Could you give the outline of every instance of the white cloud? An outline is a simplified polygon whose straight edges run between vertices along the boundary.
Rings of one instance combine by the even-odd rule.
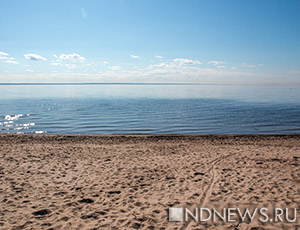
[[[138,59],[142,57],[135,55],[131,55],[131,58]]]
[[[199,65],[202,64],[199,60],[179,58],[171,59],[164,59],[160,60],[162,56],[152,56],[152,63],[150,61],[148,66],[140,66],[136,67],[134,63],[139,63],[132,60],[131,63],[124,63],[121,67],[105,61],[99,62],[98,66],[103,68],[94,68],[95,64],[93,62],[89,63],[88,61],[82,62],[86,59],[75,53],[69,54],[54,55],[48,63],[53,66],[51,71],[55,72],[56,70],[61,69],[54,75],[49,74],[39,72],[33,73],[30,66],[23,73],[24,79],[36,79],[35,76],[45,76],[42,81],[49,78],[49,82],[54,81],[54,77],[57,81],[74,82],[92,81],[97,82],[101,81],[105,82],[109,81],[114,82],[127,82],[131,81],[140,82],[211,82],[215,83],[226,82],[246,82],[246,79],[250,79],[249,82],[254,81],[255,78],[259,80],[258,76],[264,76],[263,74],[251,73],[251,69],[241,71],[237,71],[235,66],[224,64],[226,62],[216,61],[207,62],[212,65]],[[291,70],[289,74],[300,74],[300,70]],[[3,57],[11,57],[6,52],[0,52]],[[141,58],[135,55],[134,54],[132,58]],[[289,75],[290,79],[291,78],[296,76]],[[6,58],[4,61],[11,61]],[[28,54],[31,58],[33,54]],[[237,69],[242,69],[240,65]],[[11,76],[9,72],[6,76]],[[157,58],[155,62],[153,58]],[[23,79],[20,74],[20,79]],[[55,66],[62,66],[60,68]],[[257,63],[255,66],[259,66]],[[141,60],[146,60],[142,58]]]
[[[177,58],[173,60],[174,62],[179,64],[180,65],[188,65],[203,64],[199,61],[197,60],[185,59],[181,58]]]
[[[63,66],[68,68],[69,69],[73,69],[80,68],[80,66],[79,66],[74,63],[67,63],[57,62],[54,62],[50,63],[50,65],[57,66]]]
[[[173,82],[206,83],[253,83],[262,79],[266,79],[267,75],[257,74],[247,72],[229,71],[224,69],[210,68],[203,68],[199,66],[187,65],[176,65],[173,61],[164,63],[160,66],[142,68],[134,70],[124,70],[118,66],[111,67],[105,71],[104,70],[92,73],[85,73],[82,71],[75,72],[70,70],[62,72],[61,71],[53,73],[45,73],[31,74],[33,73],[13,74],[8,73],[5,75],[0,76],[0,81],[6,82],[9,78],[11,82],[36,80],[40,82],[120,82],[127,82],[131,81],[138,82]],[[273,80],[273,74],[269,79]],[[112,69],[116,70],[118,71],[113,71]]]
[[[291,74],[300,74],[300,70],[292,70],[287,73]]]
[[[96,66],[96,64],[94,63],[87,63],[83,64],[83,62],[87,59],[83,57],[79,54],[73,53],[71,54],[65,54],[55,55],[54,53],[53,57],[56,58],[50,64],[54,66],[63,66],[69,68],[67,69],[72,69],[81,68],[84,66]]]
[[[58,66],[62,66],[64,64],[57,62],[53,63],[51,63],[51,65]]]
[[[46,61],[47,59],[37,54],[24,54],[24,56],[27,60],[40,61],[41,60]]]
[[[162,59],[163,57],[158,55],[156,56],[155,57],[155,58]]]
[[[252,68],[257,67],[261,67],[265,65],[263,64],[258,64],[256,65],[245,63],[240,64],[244,67]]]
[[[4,52],[0,51],[0,57],[5,56],[9,56],[9,54]]]
[[[31,69],[27,69],[24,71],[29,72],[35,72]]]
[[[167,63],[163,62],[159,64],[150,65],[148,68],[150,69],[163,68],[167,69],[176,68],[177,66],[176,64],[172,63]]]
[[[6,63],[13,64],[18,64],[20,63],[16,61],[12,61],[15,59],[12,57],[11,58],[9,54],[2,51],[0,51],[0,60],[4,60]]]
[[[109,66],[108,68],[113,71],[120,70],[120,66]]]
[[[0,51],[0,55],[6,56],[10,55],[9,54],[2,51]]]
[[[218,78],[222,81],[228,80],[241,77],[241,76],[245,76],[249,77],[255,75],[252,73],[232,71],[227,70],[225,65],[219,65],[215,66],[218,68],[204,68],[197,65],[191,65],[200,62],[196,60],[182,59],[175,59],[170,62],[164,62],[157,64],[153,64],[149,65],[146,69],[142,70],[142,69],[135,72],[133,75],[142,77],[149,78],[153,77],[161,81],[186,82],[188,81],[193,82],[205,81],[209,82],[213,81]],[[223,79],[218,77],[225,77]],[[123,71],[119,74],[122,75]],[[216,63],[220,64],[220,62]]]
[[[4,52],[0,51],[0,59],[5,60],[14,60],[14,58],[13,57],[9,57],[9,54]]]
[[[12,60],[5,60],[6,63],[13,64],[18,64],[20,63]]]
[[[256,66],[254,65],[249,64],[245,63],[242,63],[243,68],[244,67],[253,68]]]
[[[72,64],[64,64],[64,66],[65,66],[69,69],[74,69],[79,68],[79,66],[75,64],[71,63]]]
[[[57,59],[62,60],[77,61],[85,61],[86,59],[78,54],[74,53],[72,54],[62,54],[59,56],[55,55],[54,57],[59,58]]]
[[[210,61],[206,63],[208,64],[212,64],[216,66],[222,65],[226,63],[222,61]]]
[[[85,10],[86,9],[82,8],[81,9],[82,18],[85,19],[89,16],[88,15]]]

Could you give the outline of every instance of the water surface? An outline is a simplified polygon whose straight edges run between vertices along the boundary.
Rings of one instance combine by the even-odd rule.
[[[300,86],[258,85],[206,85],[130,84],[91,84],[87,85],[0,85],[0,132],[78,134],[123,134],[134,133],[157,134],[268,134],[277,134],[300,133]]]

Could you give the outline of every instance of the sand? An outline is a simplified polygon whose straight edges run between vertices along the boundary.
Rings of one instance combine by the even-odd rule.
[[[300,135],[256,136],[186,136],[111,135],[24,135],[0,134],[0,229],[235,229],[232,223],[202,223],[192,220],[185,222],[168,222],[168,207],[186,207],[190,209],[197,207],[262,206],[275,207],[297,207],[297,221],[292,223],[262,223],[256,220],[251,222],[242,222],[237,229],[296,229],[300,224]]]

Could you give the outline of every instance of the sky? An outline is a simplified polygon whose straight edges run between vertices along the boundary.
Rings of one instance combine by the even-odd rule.
[[[300,0],[154,0],[87,0],[83,1],[33,0],[0,0],[0,83],[43,83],[66,82],[75,83],[79,82],[116,83],[198,83],[221,84],[300,84]]]

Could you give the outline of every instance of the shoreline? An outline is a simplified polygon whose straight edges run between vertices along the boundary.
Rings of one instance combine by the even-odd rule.
[[[53,137],[57,136],[66,137],[92,137],[96,138],[103,137],[119,137],[117,138],[124,137],[159,137],[163,138],[167,137],[186,138],[222,138],[227,137],[225,138],[242,137],[300,137],[300,133],[286,134],[145,134],[141,133],[119,134],[87,134],[89,133],[83,134],[64,134],[46,133],[38,134],[24,133],[20,134],[16,133],[0,133],[0,138],[4,136],[21,136],[19,137],[26,136]]]
[[[123,143],[125,141],[152,141],[158,140],[175,142],[176,140],[187,141],[205,140],[210,141],[218,142],[229,141],[228,143],[234,143],[235,141],[256,142],[261,142],[270,140],[274,140],[297,139],[300,141],[300,134],[276,134],[272,135],[266,134],[251,135],[245,134],[235,135],[230,134],[226,135],[222,134],[194,135],[170,134],[107,134],[24,134],[4,133],[0,133],[0,142],[6,140],[8,141],[11,140],[18,142],[35,141],[48,142],[67,142],[71,140],[73,142],[78,142],[78,143],[87,141],[89,143],[95,141],[106,141],[119,143],[119,142]]]
[[[168,211],[169,207],[228,207],[234,205],[241,207],[259,207],[263,206],[300,207],[300,134],[286,135],[153,135],[81,135],[39,134],[6,134],[0,133],[0,229],[225,229],[233,229],[231,223],[168,222]],[[239,229],[266,229],[293,229],[300,224],[299,214],[296,223],[262,223],[256,220],[249,223],[241,223]]]

